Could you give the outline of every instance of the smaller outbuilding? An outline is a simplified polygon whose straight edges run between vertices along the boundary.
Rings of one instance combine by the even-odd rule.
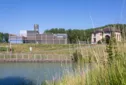
[[[116,41],[119,41],[120,43],[121,39],[121,31],[119,29],[113,28],[112,27],[110,28],[98,29],[93,32],[91,36],[91,42],[92,44],[96,44],[100,42],[104,39],[105,40],[107,40],[111,38],[112,34],[112,32],[115,36]]]

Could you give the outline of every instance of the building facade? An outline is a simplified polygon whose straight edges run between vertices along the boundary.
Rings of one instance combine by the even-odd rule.
[[[9,41],[10,43],[19,44],[23,43],[23,37],[15,35],[13,35],[9,34]]]
[[[9,36],[10,41],[13,41],[18,42],[16,41],[20,42],[19,41],[23,43],[31,43],[46,44],[67,44],[67,34],[40,34],[39,31],[39,25],[37,24],[34,25],[34,30],[21,30],[20,32],[20,36]]]
[[[24,43],[32,43],[45,44],[67,44],[67,34],[60,34],[60,36],[59,38],[59,34],[34,34],[36,35],[28,36],[26,37],[24,41],[26,42]]]
[[[114,33],[116,41],[119,41],[120,43],[121,39],[121,34],[120,30],[113,28],[106,28],[104,29],[99,29],[94,31],[91,36],[91,44],[96,44],[100,41],[102,41],[102,39],[106,39],[104,40],[109,39],[110,39],[112,35],[112,33]]]

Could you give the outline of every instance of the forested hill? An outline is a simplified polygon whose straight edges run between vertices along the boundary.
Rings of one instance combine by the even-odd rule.
[[[68,35],[68,39],[70,43],[76,43],[77,40],[84,41],[90,41],[91,39],[91,35],[94,30],[99,29],[103,29],[107,27],[113,27],[117,28],[121,30],[121,32],[125,32],[126,34],[126,24],[108,24],[110,25],[106,25],[101,27],[86,29],[71,29],[65,30],[65,28],[53,28],[49,30],[45,30],[44,34],[45,33],[55,33],[53,34],[62,33],[67,33]]]

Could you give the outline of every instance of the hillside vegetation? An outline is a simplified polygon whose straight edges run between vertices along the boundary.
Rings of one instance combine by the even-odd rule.
[[[123,37],[124,36],[126,35],[126,24],[108,24],[110,25],[106,25],[101,27],[86,29],[71,29],[65,30],[65,28],[53,28],[49,30],[45,30],[45,33],[55,33],[53,34],[62,33],[66,33],[68,36],[68,41],[71,43],[77,43],[78,40],[83,41],[85,41],[90,42],[91,40],[91,36],[92,32],[98,29],[103,29],[107,27],[115,27],[116,29],[120,29],[122,33],[123,35],[124,33]]]

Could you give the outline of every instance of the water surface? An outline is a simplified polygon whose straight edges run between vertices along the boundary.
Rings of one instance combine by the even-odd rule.
[[[72,71],[72,65],[69,63],[0,63],[0,85],[11,85],[10,83],[14,84],[13,85],[26,82],[27,83],[31,82],[35,82],[37,84],[35,85],[39,85],[43,82],[41,81],[48,80],[58,79],[64,74],[66,73],[64,72],[68,72]]]
[[[70,73],[74,72],[73,67],[74,67],[72,63],[0,63],[0,85],[41,85],[42,82],[46,80],[59,80],[62,76],[67,74],[69,71]],[[85,70],[87,69],[85,68],[84,68]],[[85,66],[87,66],[86,64]]]

